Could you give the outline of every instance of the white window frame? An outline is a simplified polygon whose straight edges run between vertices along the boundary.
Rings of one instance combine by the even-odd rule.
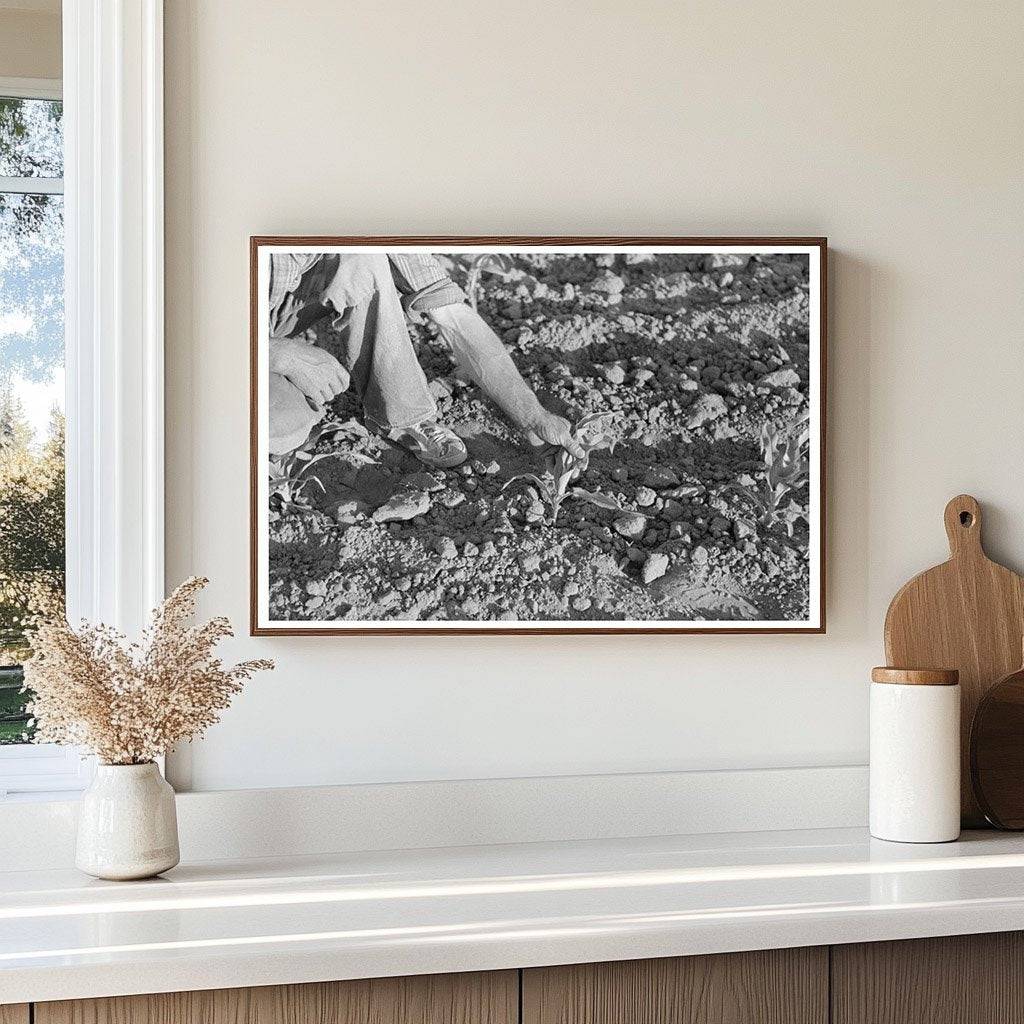
[[[0,95],[7,97],[30,99],[61,100],[63,95],[61,79],[30,78],[22,77],[0,77]]]
[[[0,97],[57,101],[62,100],[62,84],[60,80],[4,77],[0,76]],[[0,175],[0,192],[27,194],[64,194],[64,178],[40,177],[12,177]]]
[[[67,532],[67,600],[69,620],[101,621],[136,636],[164,593],[163,204],[163,0],[63,0],[63,83],[29,80],[6,80],[10,87],[51,89],[43,98],[63,98],[65,143],[65,321]],[[49,745],[0,747],[0,798],[64,793],[85,787],[93,766],[73,751]]]

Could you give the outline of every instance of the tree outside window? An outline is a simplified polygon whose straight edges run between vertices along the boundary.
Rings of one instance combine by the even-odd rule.
[[[32,729],[25,707],[20,665],[30,653],[25,630],[34,615],[63,611],[65,568],[63,273],[63,142],[61,102],[52,100],[0,97],[0,745],[31,741]]]

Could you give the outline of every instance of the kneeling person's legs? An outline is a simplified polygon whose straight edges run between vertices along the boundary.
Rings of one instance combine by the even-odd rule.
[[[346,359],[356,391],[362,399],[365,419],[373,429],[415,454],[425,464],[446,468],[462,463],[468,456],[464,443],[452,431],[437,422],[437,408],[412,344],[404,312],[386,255],[341,256],[334,279],[325,284],[323,295],[339,314],[339,322],[346,339]]]

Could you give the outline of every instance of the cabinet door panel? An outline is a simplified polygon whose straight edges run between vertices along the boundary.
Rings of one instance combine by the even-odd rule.
[[[996,933],[988,934],[833,946],[832,951],[832,1000],[834,1024],[1024,1024],[1024,935],[1020,933]]]
[[[516,971],[506,971],[357,981],[149,995],[36,1004],[35,1024],[517,1024],[518,984]]]
[[[0,1006],[0,1024],[28,1024],[30,1019],[29,1014],[29,1009],[27,1004],[6,1004]]]
[[[817,947],[533,969],[523,971],[523,1024],[745,1024],[826,1024],[828,1017],[828,964],[826,947]]]

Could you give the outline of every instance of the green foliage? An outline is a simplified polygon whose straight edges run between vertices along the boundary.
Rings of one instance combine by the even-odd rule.
[[[32,731],[31,718],[25,707],[28,695],[23,692],[23,674],[20,666],[0,667],[0,745],[27,742],[31,737]]]
[[[58,194],[0,192],[0,293],[3,297],[4,331],[0,332],[0,387],[15,383],[18,377],[35,382],[46,382],[63,357],[63,196]],[[58,101],[0,98],[0,176],[32,179],[59,178],[63,171],[61,105]]]
[[[761,435],[762,463],[760,469],[761,479],[752,487],[736,483],[724,489],[734,491],[750,508],[755,518],[754,522],[744,520],[752,529],[757,525],[770,529],[781,524],[791,538],[796,522],[805,516],[805,511],[790,498],[791,493],[806,483],[809,471],[808,453],[810,430],[807,416],[781,431],[770,424],[762,425]]]
[[[61,178],[63,171],[62,120],[62,104],[57,101],[0,97],[0,175],[12,177]],[[62,204],[62,197],[44,193],[26,195],[6,194],[0,197],[0,221],[8,221],[8,227],[15,235],[35,237],[42,233],[51,233],[48,223],[52,210]]]
[[[27,696],[20,692],[20,671],[1,667],[15,665],[31,654],[25,634],[37,615],[63,614],[65,575],[65,539],[64,418],[55,412],[48,438],[39,449],[32,444],[32,434],[18,400],[9,394],[0,397],[0,594],[0,742],[21,742],[26,738],[27,716],[22,712]]]
[[[0,474],[0,743],[22,742],[31,737],[19,663],[31,654],[25,632],[39,615],[63,615],[65,543],[64,423],[61,415],[55,413],[47,440],[38,445],[19,401],[10,391],[20,380],[48,382],[63,353],[63,196],[52,194],[0,193],[0,287],[8,329],[0,333]],[[0,176],[19,178],[60,178],[63,172],[62,106],[59,101],[0,98]]]
[[[16,177],[40,176],[45,177],[61,177],[63,169],[62,142],[62,105],[59,101],[8,97],[0,97],[0,175]]]
[[[549,524],[556,525],[561,506],[567,498],[574,498],[607,510],[623,510],[614,498],[599,491],[592,491],[570,484],[579,479],[588,467],[591,452],[600,449],[614,450],[615,438],[611,430],[612,413],[598,413],[583,418],[574,427],[572,435],[584,452],[583,458],[578,458],[564,448],[554,447],[547,452],[545,458],[545,471],[541,474],[520,474],[507,481],[502,490],[516,484],[532,486],[545,506]]]

